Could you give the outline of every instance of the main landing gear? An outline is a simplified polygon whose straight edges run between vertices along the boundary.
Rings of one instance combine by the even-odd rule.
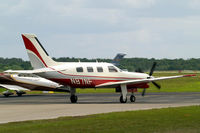
[[[5,97],[9,97],[10,95],[14,95],[14,93],[12,91],[8,90],[6,91],[4,91],[3,94]],[[23,96],[21,95],[26,94],[26,92],[22,91],[16,91],[16,95],[19,96]]]
[[[78,99],[79,98],[75,95],[76,93],[76,88],[70,88],[71,97],[70,95],[71,104],[72,103],[77,103]]]
[[[71,103],[77,103],[78,97],[75,95],[71,95],[70,99],[71,101]]]
[[[5,97],[9,97],[9,96],[14,94],[14,93],[8,90],[6,91],[4,91],[3,94]]]
[[[120,102],[122,103],[126,103],[127,101],[127,87],[128,86],[124,85],[119,86],[121,87],[121,91]],[[136,98],[132,92],[132,96],[131,94],[130,99],[131,102],[135,102],[136,100]]]
[[[16,93],[19,97],[23,95],[24,94],[26,94],[26,92],[22,91],[16,91]]]

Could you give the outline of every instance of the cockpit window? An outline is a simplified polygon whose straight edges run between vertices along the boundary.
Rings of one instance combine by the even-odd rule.
[[[99,72],[103,72],[103,68],[101,67],[97,67],[97,71]]]
[[[110,72],[118,72],[116,68],[113,66],[108,66],[109,73]]]
[[[83,72],[83,67],[77,67],[76,70],[78,72]]]

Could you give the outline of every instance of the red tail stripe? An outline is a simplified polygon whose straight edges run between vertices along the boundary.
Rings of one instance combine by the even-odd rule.
[[[26,48],[27,49],[31,51],[36,54],[38,58],[42,61],[45,66],[48,67],[42,58],[38,51],[35,47],[30,40],[23,35],[22,36],[23,40]]]

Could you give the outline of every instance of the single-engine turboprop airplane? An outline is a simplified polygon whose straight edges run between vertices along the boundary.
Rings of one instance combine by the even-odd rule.
[[[24,73],[28,73],[35,74],[42,77],[52,81],[60,84],[69,88],[71,96],[70,99],[72,103],[76,103],[78,99],[76,95],[76,88],[116,88],[116,90],[121,92],[120,101],[122,103],[127,103],[127,93],[132,92],[130,99],[131,102],[135,102],[135,97],[133,92],[139,88],[144,88],[143,94],[144,96],[146,88],[150,88],[149,87],[148,83],[152,82],[156,87],[160,88],[160,86],[154,81],[169,79],[194,76],[195,75],[184,75],[164,77],[155,78],[152,76],[156,65],[155,62],[149,74],[123,71],[114,65],[110,63],[99,63],[97,62],[93,63],[71,62],[56,62],[50,58],[48,54],[34,34],[22,34],[22,36],[29,58],[32,66],[35,70],[10,70],[6,72]]]

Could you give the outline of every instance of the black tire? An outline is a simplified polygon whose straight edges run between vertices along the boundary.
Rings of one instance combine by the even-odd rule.
[[[127,96],[125,101],[123,100],[123,96],[120,96],[120,102],[122,103],[126,103],[127,101]]]
[[[9,95],[8,94],[4,94],[5,97],[9,97]]]
[[[78,97],[74,95],[73,95],[70,97],[71,103],[77,103]]]
[[[133,102],[137,101],[136,100],[136,97],[133,95],[130,96],[130,101]]]

